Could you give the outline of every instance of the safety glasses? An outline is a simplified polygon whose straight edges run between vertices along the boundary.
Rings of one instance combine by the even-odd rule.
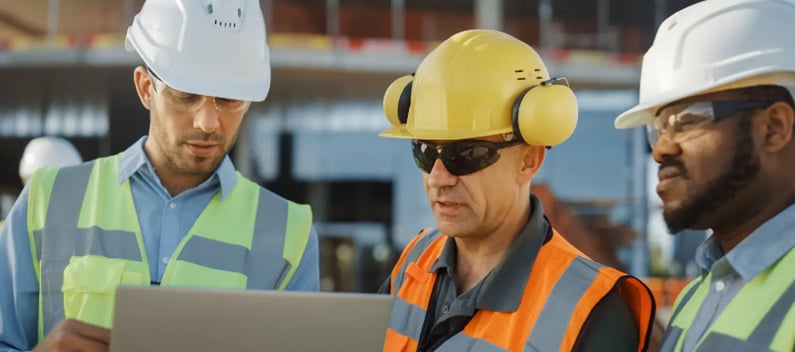
[[[430,173],[436,160],[440,159],[448,171],[455,176],[461,176],[473,173],[483,169],[495,163],[500,158],[499,150],[505,148],[521,144],[523,143],[519,140],[504,142],[470,141],[455,142],[447,144],[434,144],[416,140],[412,140],[412,151],[416,165],[424,172]]]
[[[197,113],[206,103],[207,99],[211,99],[214,107],[220,113],[236,113],[245,110],[250,104],[250,102],[242,100],[229,99],[199,95],[184,92],[171,88],[149,69],[147,68],[149,76],[153,78],[153,88],[156,92],[161,91],[171,107],[180,112]],[[161,85],[160,89],[157,88],[159,83]]]
[[[672,143],[680,143],[697,136],[704,132],[707,125],[711,123],[725,118],[734,116],[739,112],[766,108],[775,102],[733,101],[706,101],[702,102],[677,104],[668,106],[658,112],[652,123],[647,125],[647,135],[649,144],[653,148],[664,133]]]

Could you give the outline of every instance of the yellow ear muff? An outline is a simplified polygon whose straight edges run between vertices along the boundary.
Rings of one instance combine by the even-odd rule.
[[[383,100],[383,106],[384,112],[390,124],[396,127],[407,124],[411,98],[411,92],[413,75],[405,75],[398,78],[390,84],[385,93]]]
[[[577,124],[578,116],[578,108],[576,98],[572,90],[566,85],[556,83],[557,79],[550,79],[537,86],[532,87],[518,96],[513,108],[513,123],[514,133],[528,144],[551,147],[562,143],[572,135]]]

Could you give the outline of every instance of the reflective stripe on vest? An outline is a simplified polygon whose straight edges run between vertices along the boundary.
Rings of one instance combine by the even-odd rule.
[[[42,169],[31,181],[28,215],[29,233],[36,273],[40,283],[39,326],[40,341],[65,316],[110,328],[115,287],[120,284],[146,285],[150,283],[148,263],[128,180],[118,183],[118,155],[78,166],[59,169]],[[238,172],[235,186],[223,200],[216,194],[180,243],[167,266],[161,285],[227,288],[284,289],[300,262],[312,227],[310,207],[289,202],[245,179]]]
[[[795,265],[795,247],[775,264],[746,284],[717,317],[696,345],[696,351],[719,351],[723,352],[740,351],[792,351],[795,347],[795,273],[792,269]],[[710,289],[711,283],[711,274],[707,274],[691,287],[677,303],[675,309],[676,314],[672,316],[670,325],[664,339],[661,351],[681,351],[685,337]]]
[[[700,284],[703,278],[699,277],[691,282],[684,288],[676,299],[672,313],[668,321],[674,321],[684,305],[680,303],[689,300],[696,291]],[[665,332],[661,346],[660,351],[673,351],[683,331],[681,328],[673,326],[668,326],[665,330]]]
[[[650,292],[639,280],[586,259],[557,233],[553,233],[552,239],[541,247],[526,286],[521,303],[515,312],[510,313],[479,310],[463,330],[440,345],[437,351],[544,351],[571,350],[581,329],[594,306],[618,285],[626,295],[639,327],[641,345],[638,349],[643,350],[649,334],[653,305]],[[407,247],[395,267],[392,277],[392,293],[395,297],[384,351],[416,351],[420,338],[436,276],[430,269],[443,250],[447,237],[436,231],[427,231],[413,240]],[[543,325],[534,323],[543,320]]]

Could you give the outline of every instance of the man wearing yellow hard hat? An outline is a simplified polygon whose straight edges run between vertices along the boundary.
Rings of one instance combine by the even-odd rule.
[[[388,87],[384,100],[384,110],[393,127],[381,133],[384,137],[410,139],[413,156],[422,174],[423,182],[437,226],[423,231],[408,244],[382,290],[395,296],[384,351],[640,351],[646,349],[654,308],[652,294],[638,279],[592,261],[560,236],[545,216],[540,200],[530,193],[530,182],[544,162],[546,147],[562,143],[572,134],[577,122],[577,100],[564,79],[551,78],[538,54],[528,45],[504,33],[490,30],[470,30],[453,35],[430,53],[419,66],[415,74],[401,77]]]

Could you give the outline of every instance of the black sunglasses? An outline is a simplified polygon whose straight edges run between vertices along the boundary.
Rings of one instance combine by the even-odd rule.
[[[453,175],[461,176],[473,173],[483,169],[495,163],[500,157],[498,150],[524,143],[519,140],[504,142],[472,141],[455,142],[447,144],[435,144],[424,142],[417,140],[412,140],[412,151],[416,165],[424,172],[430,173],[436,160],[440,158],[446,169]]]

